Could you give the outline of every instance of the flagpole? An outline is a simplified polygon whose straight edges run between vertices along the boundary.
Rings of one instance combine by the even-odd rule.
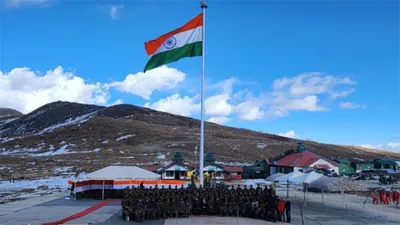
[[[201,7],[203,12],[203,16],[202,37],[202,67],[201,88],[201,121],[200,142],[200,185],[204,186],[204,176],[203,172],[204,166],[204,83],[205,63],[205,21],[206,11],[207,5],[205,0],[202,0],[201,5]]]

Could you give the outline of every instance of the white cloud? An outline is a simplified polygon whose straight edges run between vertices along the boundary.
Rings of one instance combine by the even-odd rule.
[[[231,95],[233,90],[233,85],[238,82],[238,79],[233,77],[232,77],[225,80],[219,82],[213,85],[212,86],[212,87],[221,89],[223,94],[224,93]]]
[[[12,8],[20,8],[24,6],[43,6],[48,4],[54,1],[52,0],[6,0],[5,3],[7,7]]]
[[[354,85],[356,82],[346,77],[343,78],[330,75],[326,75],[322,73],[304,73],[297,76],[280,78],[274,81],[272,90],[267,94],[261,94],[255,97],[250,91],[244,90],[234,91],[233,85],[241,82],[236,78],[230,78],[211,85],[212,88],[218,88],[216,92],[205,100],[205,109],[206,114],[212,117],[227,117],[235,114],[239,119],[249,121],[260,120],[268,117],[268,119],[288,116],[290,111],[299,111],[318,112],[329,111],[326,107],[320,104],[321,94],[332,95],[336,98],[340,96],[346,96],[353,92],[354,88],[339,92],[334,89],[336,87],[341,87],[344,85]],[[191,105],[185,104],[189,107]]]
[[[45,104],[59,100],[104,105],[109,101],[110,95],[107,87],[98,83],[89,84],[85,80],[71,72],[65,72],[62,67],[59,66],[53,70],[49,70],[43,75],[37,72],[35,72],[26,67],[13,69],[9,72],[4,73],[0,71],[0,106],[8,107],[27,113]]]
[[[345,97],[356,90],[353,88],[348,88],[343,91],[337,91],[336,88],[343,88],[343,86],[356,85],[355,81],[348,77],[339,77],[318,72],[313,72],[309,73],[303,73],[293,77],[285,77],[277,79],[273,82],[272,89],[270,96],[266,98],[268,109],[265,114],[267,118],[283,117],[288,116],[290,111],[298,111],[321,112],[329,110],[325,106],[319,105],[320,99],[322,95],[328,95],[331,99],[335,99],[339,97]]]
[[[231,114],[233,110],[233,106],[227,102],[230,98],[229,94],[225,93],[223,94],[215,95],[210,97],[205,100],[205,112],[207,115],[214,116],[226,116]]]
[[[336,86],[343,85],[353,85],[357,83],[348,77],[338,77],[318,72],[311,72],[309,73],[303,73],[293,77],[285,77],[278,79],[273,82],[273,89],[276,91],[284,91],[293,96],[300,96],[320,94],[325,94],[331,92]]]
[[[119,19],[120,17],[120,13],[124,7],[123,5],[111,5],[109,8],[109,12],[112,19],[115,20]]]
[[[359,146],[361,147],[368,148],[368,149],[385,150],[395,152],[396,152],[400,153],[400,141],[398,142],[392,142],[385,144],[374,145],[368,144],[363,144]]]
[[[340,102],[340,108],[345,109],[354,109],[361,108],[365,109],[366,107],[366,105],[361,105],[351,102]]]
[[[245,120],[250,121],[263,119],[264,117],[264,113],[261,108],[261,103],[255,100],[249,99],[243,102],[242,102],[235,106],[235,112],[237,112],[238,116],[241,120]]]
[[[208,119],[208,122],[216,123],[222,125],[228,123],[230,120],[230,118],[226,117],[212,117]]]
[[[299,137],[295,134],[294,130],[291,130],[285,133],[278,133],[279,136],[282,136],[290,138],[295,138]]]
[[[125,79],[121,82],[117,81],[108,85],[111,87],[113,87],[122,92],[133,94],[141,97],[147,100],[149,100],[153,92],[157,90],[166,90],[175,88],[177,85],[185,80],[186,74],[174,68],[170,68],[166,66],[162,66],[155,69],[145,72],[147,73],[139,72],[135,74],[131,74],[127,75]]]
[[[336,99],[340,97],[346,97],[355,91],[355,89],[353,88],[351,88],[346,90],[340,91],[332,91],[330,94],[331,99]]]
[[[318,96],[314,95],[310,95],[302,98],[290,98],[283,96],[279,96],[273,99],[271,104],[271,108],[275,110],[277,110],[285,112],[292,110],[300,110],[312,112],[324,111],[328,110],[326,108],[318,105],[319,100]]]
[[[26,113],[47,103],[59,100],[106,105],[113,105],[123,103],[122,99],[118,99],[112,103],[108,103],[110,96],[109,88],[114,88],[119,91],[136,95],[149,101],[154,91],[172,90],[177,93],[178,87],[186,78],[186,74],[176,69],[165,66],[162,66],[144,73],[129,74],[121,81],[115,81],[108,84],[88,83],[83,79],[72,72],[64,72],[61,66],[43,75],[33,71],[28,68],[17,68],[5,74],[0,73],[0,94],[7,97],[0,99],[0,106],[11,107]],[[209,121],[222,124],[228,122],[234,116],[241,120],[250,121],[288,116],[291,111],[303,111],[316,112],[327,111],[327,108],[320,104],[321,92],[334,98],[343,97],[353,92],[354,88],[338,91],[332,88],[341,85],[352,85],[356,83],[349,78],[340,78],[320,73],[306,73],[293,77],[286,77],[275,80],[271,91],[263,92],[256,96],[248,90],[234,90],[234,85],[242,82],[236,78],[232,77],[212,85],[208,91],[209,95],[205,100],[205,114],[210,117]],[[200,113],[200,99],[198,95],[192,96],[187,96],[176,93],[168,97],[145,103],[144,107],[185,116],[189,116]],[[364,106],[342,102],[341,107],[366,107]],[[210,93],[212,89],[215,93]]]
[[[191,97],[186,96],[182,97],[177,93],[175,93],[175,94],[166,98],[162,99],[159,100],[153,103],[147,102],[149,103],[145,103],[144,107],[150,108],[161,111],[175,114],[185,116],[191,116],[192,114],[200,111],[200,105],[197,101],[199,96]]]
[[[112,105],[116,105],[123,104],[123,100],[122,99],[118,99],[116,100],[112,103],[110,104]]]

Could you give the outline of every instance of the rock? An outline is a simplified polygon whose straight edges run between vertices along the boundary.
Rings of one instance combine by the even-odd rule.
[[[39,190],[49,190],[49,187],[47,185],[43,185],[36,188]]]

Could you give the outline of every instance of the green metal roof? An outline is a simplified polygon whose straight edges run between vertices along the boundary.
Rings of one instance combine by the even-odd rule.
[[[382,159],[376,159],[375,162],[382,164],[397,165],[397,164],[394,159],[384,158]]]

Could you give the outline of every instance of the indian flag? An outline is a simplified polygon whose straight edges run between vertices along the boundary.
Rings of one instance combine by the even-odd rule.
[[[202,38],[203,14],[201,13],[193,19],[181,27],[161,36],[154,40],[149,41],[145,43],[145,47],[147,54],[151,57],[145,67],[144,72],[155,68],[162,65],[177,61],[182,58],[188,57],[201,56],[202,54]]]

